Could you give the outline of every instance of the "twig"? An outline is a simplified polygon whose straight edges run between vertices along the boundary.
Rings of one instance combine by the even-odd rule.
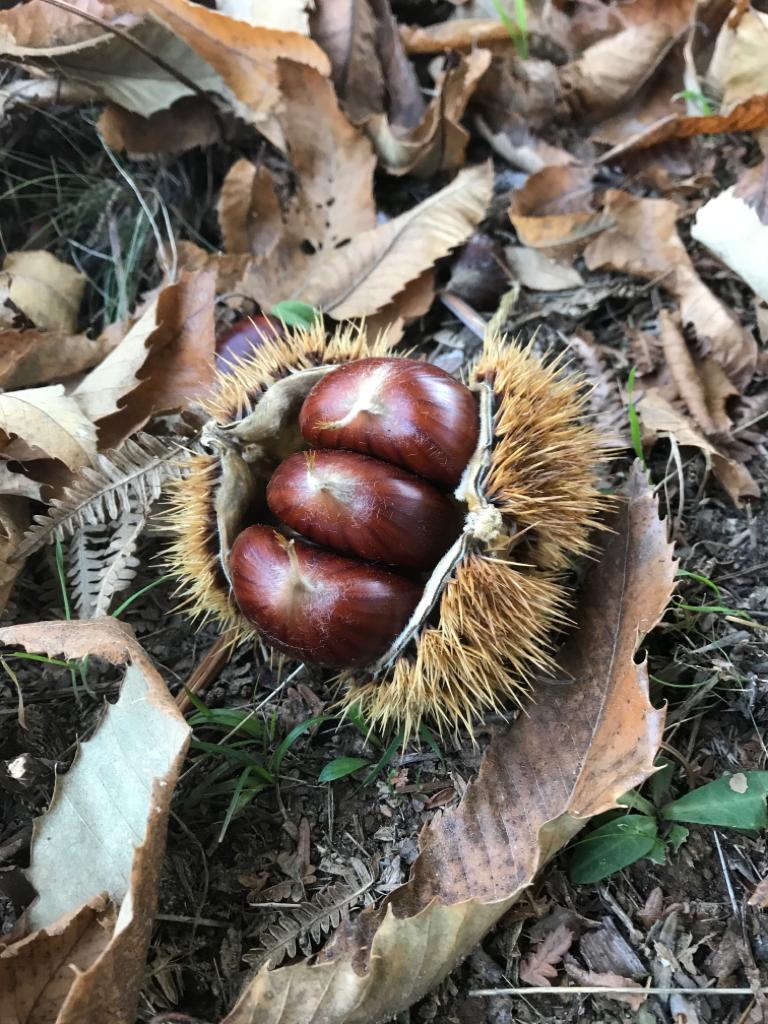
[[[752,988],[677,988],[655,987],[640,988],[636,987],[571,986],[543,986],[537,987],[502,988],[470,990],[469,997],[493,997],[503,995],[528,996],[533,995],[613,995],[619,994],[634,995],[651,995],[668,996],[675,995],[698,996],[731,996],[736,997],[740,996],[751,997],[768,994],[768,987]]]
[[[739,907],[736,899],[727,864],[723,852],[719,835],[716,829],[712,830],[728,895],[734,916],[739,917]]]
[[[188,694],[198,695],[201,691],[205,690],[218,675],[231,656],[233,644],[231,638],[219,637],[201,661],[192,672],[183,688],[176,696],[176,704],[182,714],[186,713],[192,703]]]
[[[439,294],[438,298],[447,309],[477,337],[483,340],[487,329],[487,322],[464,300],[452,292],[446,291]]]

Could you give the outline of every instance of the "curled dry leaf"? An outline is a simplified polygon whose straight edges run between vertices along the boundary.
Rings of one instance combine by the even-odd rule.
[[[119,700],[107,709],[92,738],[82,744],[71,770],[57,782],[50,808],[35,824],[28,875],[39,896],[28,912],[29,935],[0,951],[0,1019],[11,1024],[75,1024],[107,1020],[125,1024],[133,1021],[151,932],[171,800],[190,732],[158,673],[127,626],[112,618],[91,621],[45,622],[1,629],[0,643],[38,653],[74,659],[97,657],[126,668]]]
[[[43,249],[28,251],[8,253],[3,264],[3,270],[0,274],[0,305],[10,305],[19,310],[40,330],[56,330],[66,333],[75,333],[78,313],[86,282],[85,276]]]
[[[676,564],[648,484],[641,472],[635,468],[600,557],[594,564],[580,601],[577,629],[560,655],[561,681],[542,686],[537,701],[508,731],[494,740],[483,759],[478,778],[469,785],[460,806],[437,818],[423,831],[421,852],[408,883],[396,889],[379,909],[366,911],[339,932],[333,945],[314,964],[302,963],[272,971],[262,970],[247,986],[224,1024],[366,1024],[401,1011],[445,977],[510,907],[545,864],[592,816],[613,807],[619,796],[651,775],[665,716],[649,704],[646,666],[635,662],[636,641],[658,622],[672,591]]]
[[[682,324],[692,324],[704,351],[718,361],[735,384],[742,386],[750,379],[756,366],[757,348],[755,340],[698,277],[675,226],[678,209],[672,200],[640,198],[618,190],[610,190],[606,193],[604,211],[614,224],[591,242],[585,251],[585,261],[590,269],[605,267],[655,280],[679,300]]]
[[[400,33],[407,54],[434,54],[451,50],[468,50],[491,43],[505,43],[512,44],[508,29],[499,18],[453,18],[427,26],[401,26]]]
[[[674,36],[665,24],[653,20],[642,25],[634,25],[587,48],[581,56],[560,69],[560,80],[564,95],[574,115],[579,118],[604,116],[619,107],[648,80],[669,51],[674,41]]]
[[[394,176],[412,173],[421,177],[430,177],[439,171],[462,166],[469,133],[459,124],[480,78],[490,66],[491,56],[488,50],[476,49],[467,55],[449,58],[444,71],[437,82],[435,95],[418,123],[410,129],[402,130],[384,114],[373,115],[366,121],[366,130],[374,145],[381,165]]]
[[[529,177],[523,186],[513,192],[509,209],[509,216],[521,242],[534,249],[559,249],[568,245],[570,252],[577,251],[590,237],[600,232],[612,223],[610,215],[593,209],[592,168],[581,165],[547,166]]]
[[[557,976],[557,966],[571,947],[574,937],[574,932],[565,925],[561,924],[548,933],[526,957],[521,963],[519,972],[521,980],[530,985],[537,986],[550,986],[552,978]]]
[[[324,53],[313,41],[297,33],[262,28],[232,19],[221,13],[209,10],[189,0],[131,0],[129,9],[150,15],[162,23],[177,38],[184,41],[220,77],[235,112],[249,122],[258,124],[271,140],[280,145],[279,129],[273,116],[282,102],[282,95],[278,77],[278,63],[281,58],[310,66],[324,75],[330,74],[330,65]]]
[[[722,94],[721,114],[729,114],[740,104],[760,95],[768,103],[768,65],[765,60],[766,40],[768,36],[768,14],[749,6],[738,19],[726,18],[719,33],[707,74],[707,81]]]
[[[651,441],[659,437],[670,437],[682,446],[698,448],[704,455],[721,485],[737,507],[742,506],[746,498],[759,497],[761,491],[744,465],[720,447],[706,438],[703,433],[683,412],[678,409],[656,387],[650,387],[635,401],[644,437]]]
[[[144,425],[152,415],[172,410],[187,408],[208,390],[214,377],[214,314],[215,276],[209,269],[193,272],[182,272],[177,282],[162,289],[117,347],[79,384],[73,395],[94,422],[98,422],[101,448],[112,447]]]
[[[30,522],[31,516],[27,497],[39,498],[39,493],[35,495],[35,484],[18,474],[11,474],[3,464],[2,483],[0,490],[0,612],[5,608],[17,576],[23,567],[23,563],[14,559]],[[12,477],[21,477],[18,481]]]
[[[486,103],[485,110],[485,117],[478,116],[476,120],[476,128],[496,153],[512,165],[532,175],[548,166],[576,164],[575,158],[565,150],[549,144],[533,134],[522,117],[496,108],[490,108]]]
[[[517,247],[510,246],[505,249],[505,256],[516,276],[523,286],[532,290],[547,291],[559,291],[581,286],[585,283],[580,273],[573,267],[553,259],[541,250],[523,246]]]
[[[68,469],[75,471],[90,463],[96,455],[96,429],[77,401],[66,394],[63,384],[3,393],[0,397],[0,450],[6,459],[33,460],[47,457],[60,460]]]
[[[318,0],[310,16],[311,34],[330,59],[334,86],[346,112],[353,123],[361,125],[371,114],[383,113],[385,88],[384,75],[377,48],[377,22],[368,0],[360,0],[350,3],[345,0]]]
[[[719,194],[699,208],[690,232],[695,239],[705,245],[748,284],[762,300],[768,301],[768,266],[765,259],[766,245],[768,241],[768,204],[766,200],[766,189],[768,185],[768,160],[747,172],[736,186],[732,186]]]

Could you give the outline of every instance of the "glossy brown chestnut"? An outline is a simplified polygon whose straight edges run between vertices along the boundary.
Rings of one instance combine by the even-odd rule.
[[[251,357],[254,349],[261,345],[263,341],[282,334],[282,324],[277,318],[264,315],[256,315],[242,318],[234,322],[217,337],[216,346],[216,367],[219,372],[230,373],[240,360]]]
[[[402,358],[368,358],[346,364],[328,373],[310,392],[302,407],[299,423],[304,437],[314,446],[353,451],[383,459],[445,486],[456,487],[476,446],[479,432],[478,411],[474,396],[467,388],[441,369],[429,363]]]
[[[382,461],[346,451],[312,450],[291,456],[278,467],[267,487],[267,502],[272,513],[285,524],[312,541],[369,560],[419,570],[431,569],[459,534],[463,517],[448,497],[431,484],[409,472]]]
[[[239,534],[232,548],[230,566],[234,595],[241,610],[273,646],[297,658],[333,667],[357,667],[367,665],[384,653],[407,623],[421,595],[421,587],[406,578],[381,568],[316,548],[301,541],[290,541],[269,526],[251,526]]]

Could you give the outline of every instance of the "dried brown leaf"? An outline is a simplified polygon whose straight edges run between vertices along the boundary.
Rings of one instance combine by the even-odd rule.
[[[598,972],[582,969],[572,958],[568,958],[565,963],[566,972],[580,985],[601,987],[607,990],[602,995],[615,1001],[627,1005],[635,1012],[641,1008],[648,998],[643,992],[643,986],[631,978],[627,978],[613,972]],[[635,995],[628,993],[611,993],[610,988],[637,988],[639,994]]]
[[[98,1021],[133,1024],[159,883],[171,798],[188,742],[188,728],[156,670],[125,625],[109,617],[103,620],[37,623],[0,629],[0,643],[35,652],[75,659],[93,656],[127,667],[119,701],[109,706],[93,737],[84,743],[72,768],[57,784],[50,809],[36,823],[32,844],[30,877],[39,895],[29,912],[29,927],[38,929],[0,953],[0,1015],[11,1024],[88,1024]]]
[[[768,66],[765,59],[766,41],[768,37],[768,14],[757,10],[750,6],[739,19],[728,18],[724,21],[717,39],[707,74],[708,82],[722,94],[721,114],[727,115],[743,102],[768,94]]]
[[[66,333],[75,333],[78,313],[86,282],[85,276],[44,250],[27,250],[7,254],[0,275],[0,305],[8,303],[22,312],[39,330],[56,330]]]
[[[478,116],[476,120],[476,126],[479,132],[497,154],[513,166],[521,169],[532,175],[547,166],[569,165],[577,162],[573,156],[565,150],[549,144],[532,133],[523,118],[512,113],[500,112],[501,116],[493,116],[494,112],[486,107],[486,118]]]
[[[310,15],[311,34],[330,59],[334,86],[345,111],[353,123],[360,124],[373,114],[382,113],[384,108],[385,82],[377,47],[377,23],[368,0],[317,0],[315,8]]]
[[[242,157],[231,166],[223,182],[217,207],[219,223],[225,248],[228,254],[246,253],[261,260],[268,258],[286,231],[281,208],[272,172],[263,164],[257,165]]]
[[[699,278],[676,230],[677,207],[672,200],[641,198],[616,190],[609,190],[605,197],[605,214],[612,219],[614,225],[590,242],[585,253],[585,260],[589,268],[607,267],[655,280],[679,299],[682,324],[692,324],[704,351],[718,361],[736,386],[743,386],[753,375],[757,358],[757,345],[750,332],[741,326],[734,317]]]
[[[423,116],[417,124],[408,130],[400,130],[385,114],[373,115],[366,121],[366,130],[374,145],[381,165],[391,174],[400,176],[409,173],[422,177],[430,177],[439,171],[453,169],[462,165],[469,134],[460,123],[479,80],[489,67],[492,56],[488,50],[476,49],[467,55],[451,58],[436,85],[436,92]]]
[[[113,448],[143,426],[151,416],[164,412],[188,408],[208,392],[215,376],[215,337],[214,322],[215,276],[209,269],[193,272],[182,272],[176,282],[162,289],[151,307],[125,339],[131,338],[129,355],[121,377],[122,396],[117,403],[116,411],[106,412],[116,397],[115,381],[106,365],[112,357],[118,358],[120,346],[83,381],[77,393],[87,385],[91,406],[105,411],[98,417],[100,448]],[[155,321],[145,339],[132,337],[136,330],[143,334],[145,316]],[[98,406],[97,377],[103,379],[104,405]],[[130,373],[135,383],[131,388]]]
[[[533,59],[523,60],[511,55],[496,55],[490,67],[477,86],[473,106],[495,130],[502,130],[507,118],[514,115],[522,119],[532,130],[537,131],[551,125],[553,119],[566,115],[568,111],[558,70],[550,61]]]
[[[279,77],[279,60],[284,59],[312,67],[323,75],[331,73],[328,59],[316,43],[301,34],[256,27],[233,19],[188,0],[121,0],[122,4],[135,13],[141,12],[158,20],[176,37],[193,49],[220,77],[236,112],[250,123],[257,123],[277,145],[282,143],[281,134],[276,118],[282,99]]]
[[[113,150],[127,152],[134,156],[161,154],[177,155],[199,146],[203,147],[219,142],[220,133],[213,104],[198,96],[183,96],[165,110],[161,110],[148,117],[125,109],[113,103],[108,103],[98,120],[98,129],[106,144]]]
[[[70,470],[75,471],[89,464],[96,455],[96,431],[91,421],[75,398],[66,394],[63,384],[3,393],[0,397],[0,448],[5,458],[22,460],[47,458],[58,459]]]
[[[0,12],[0,43],[15,48],[10,52],[74,46],[104,35],[105,29],[74,12],[55,7],[41,0],[28,0],[28,2]],[[110,24],[125,26],[134,23],[136,19],[129,14],[120,14],[115,6],[95,0],[78,0],[77,9],[97,17]]]
[[[638,399],[636,404],[644,435],[651,440],[658,437],[671,437],[680,445],[698,448],[705,456],[718,480],[736,506],[740,507],[746,498],[759,497],[760,489],[746,468],[723,448],[708,440],[690,419],[673,405],[657,388],[650,387]]]
[[[573,931],[566,926],[561,924],[546,935],[528,955],[521,962],[519,974],[522,981],[532,986],[550,986],[550,979],[557,977],[557,966],[571,947],[574,937]]]
[[[5,608],[17,576],[24,564],[14,559],[31,519],[31,514],[27,497],[34,497],[34,484],[29,482],[29,487],[25,488],[23,483],[10,480],[6,483],[7,475],[16,477],[20,474],[7,474],[3,475],[4,489],[0,497],[0,611]],[[18,491],[14,493],[11,488],[18,485]]]
[[[685,340],[676,326],[670,313],[666,310],[662,310],[659,315],[660,330],[659,335],[664,358],[678,392],[688,410],[703,432],[708,435],[716,433],[717,429],[708,407],[705,390]]]
[[[440,22],[427,26],[400,26],[400,34],[407,54],[434,54],[451,50],[466,50],[492,43],[512,43],[508,30],[499,18],[459,18]]]
[[[564,95],[574,114],[577,118],[604,116],[614,110],[635,94],[650,77],[669,51],[674,42],[674,36],[666,25],[657,21],[650,21],[644,24],[632,26],[587,48],[581,56],[560,69],[560,79]]]
[[[580,601],[579,626],[562,652],[560,664],[563,682],[541,688],[537,702],[503,735],[495,739],[484,757],[477,780],[470,784],[460,806],[434,819],[422,836],[422,849],[409,882],[395,890],[380,909],[365,912],[338,933],[334,944],[313,964],[303,963],[273,971],[262,970],[246,987],[225,1024],[362,1024],[398,1013],[440,981],[517,899],[545,863],[582,827],[589,817],[614,806],[618,797],[651,774],[665,716],[648,702],[647,669],[634,658],[638,636],[646,634],[659,619],[671,594],[676,566],[647,481],[636,469],[601,555],[592,570]]]
[[[762,908],[768,907],[768,876],[757,883],[754,891],[748,900],[748,905]]]
[[[568,246],[570,251],[576,251],[592,236],[602,231],[612,222],[610,216],[593,209],[592,168],[581,165],[548,166],[529,177],[523,186],[513,192],[509,209],[509,216],[521,242],[534,249],[557,249]]]
[[[661,918],[664,899],[663,891],[660,886],[655,886],[649,894],[642,909],[637,912],[637,916],[648,929]]]
[[[559,291],[581,286],[585,283],[578,270],[566,263],[555,260],[541,250],[523,246],[517,247],[510,246],[505,249],[505,255],[518,280],[528,289],[543,291]]]
[[[72,335],[56,331],[49,331],[0,329],[0,387],[7,389],[19,388],[56,381],[79,374],[95,365],[109,353],[114,346],[114,339],[107,333],[94,340],[83,334]]]

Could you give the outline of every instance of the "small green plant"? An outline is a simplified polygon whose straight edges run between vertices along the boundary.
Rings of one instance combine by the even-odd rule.
[[[647,470],[642,441],[642,432],[638,412],[633,397],[635,387],[636,373],[636,367],[632,367],[626,385],[628,405],[628,413],[630,428],[630,432],[633,448],[636,456],[644,470]]]
[[[652,802],[633,790],[618,801],[628,808],[627,812],[615,811],[599,817],[587,833],[571,845],[569,872],[572,882],[581,884],[597,882],[645,857],[658,864],[664,864],[669,849],[676,853],[689,836],[688,823],[755,831],[768,827],[768,771],[753,771],[726,775],[659,806],[671,780],[671,765],[662,761],[659,773],[651,779]],[[661,779],[654,788],[653,783],[660,775]]]
[[[705,116],[709,116],[715,113],[714,107],[708,98],[700,91],[690,89],[686,89],[676,93],[672,97],[672,101],[682,100],[689,101],[697,106],[701,115]]]
[[[309,329],[321,315],[320,311],[306,303],[294,300],[286,300],[279,303],[271,309],[271,313],[282,321],[289,327]]]
[[[515,17],[514,21],[500,0],[492,0],[493,4],[502,23],[513,40],[519,57],[527,60],[529,56],[529,36],[527,22],[527,12],[525,0],[514,0]]]

